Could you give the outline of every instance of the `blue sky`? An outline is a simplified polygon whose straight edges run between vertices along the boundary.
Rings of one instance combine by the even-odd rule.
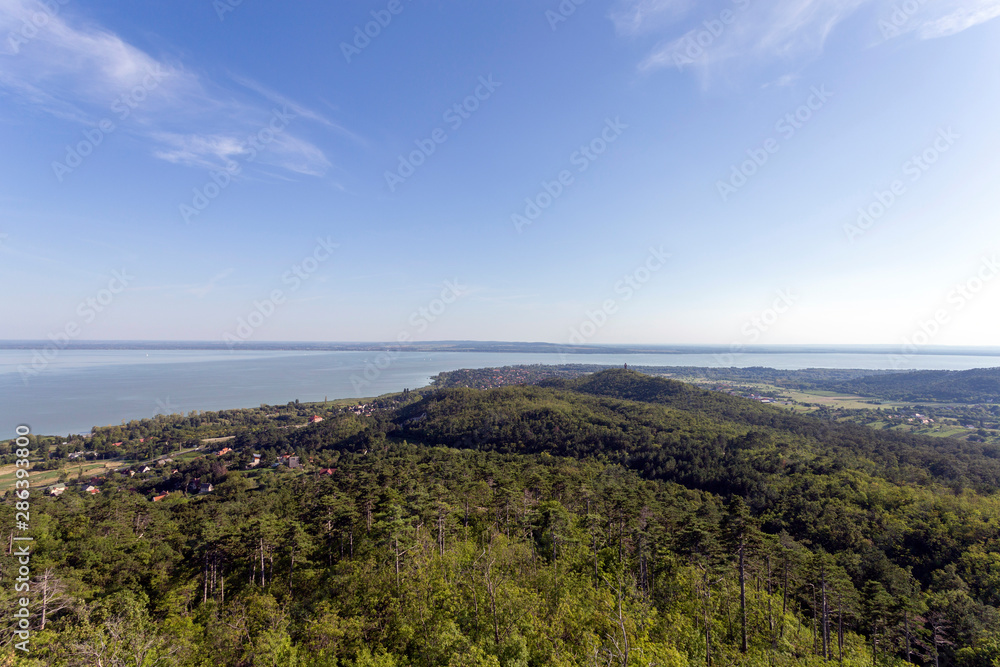
[[[998,343],[997,218],[1000,200],[1000,68],[1000,0],[774,0],[487,1],[407,0],[346,3],[180,0],[104,4],[81,0],[0,0],[0,268],[4,289],[0,338],[385,341],[400,338],[683,344],[853,343],[986,345]]]

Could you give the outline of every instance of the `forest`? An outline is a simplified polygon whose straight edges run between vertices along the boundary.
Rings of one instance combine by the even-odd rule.
[[[235,415],[163,416],[126,425],[84,445],[106,451],[110,437],[183,441],[228,434],[230,451],[205,455],[136,476],[111,475],[94,495],[72,487],[56,498],[31,488],[30,651],[16,649],[13,530],[0,568],[4,664],[133,666],[606,665],[916,665],[1000,666],[1000,448],[985,443],[872,429],[786,410],[627,369],[494,388],[436,387],[383,398],[363,410],[331,405],[320,423],[289,427],[317,408],[292,405]],[[3,526],[14,526],[14,491],[6,492]],[[284,454],[300,457],[302,468],[276,465]],[[191,492],[194,480],[215,485],[211,493]],[[267,465],[251,467],[250,453],[260,453]]]
[[[984,368],[960,371],[928,370],[897,374],[883,374],[851,379],[830,384],[830,389],[863,395],[910,401],[929,401],[971,403],[997,403],[1000,396],[1000,368]]]

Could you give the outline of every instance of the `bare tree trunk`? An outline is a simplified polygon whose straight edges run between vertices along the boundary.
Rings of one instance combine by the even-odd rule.
[[[747,634],[747,616],[746,601],[745,578],[745,548],[741,542],[739,549],[739,574],[740,596],[741,630],[741,652],[746,653],[748,649]]]
[[[842,594],[838,593],[838,640],[839,662],[843,664],[843,650],[844,644],[843,621],[843,605]]]
[[[909,614],[908,609],[904,609],[904,626],[906,649],[906,660],[908,663],[912,663],[911,654],[910,629],[909,624]]]
[[[827,592],[825,577],[825,564],[821,572],[822,612],[822,638],[823,654],[824,660],[829,660],[829,614]]]
[[[783,574],[782,611],[780,622],[780,639],[784,636],[785,617],[787,605],[788,587],[788,560],[787,553],[783,563]]]
[[[397,592],[399,591],[400,581],[400,555],[399,548],[398,537],[394,538],[395,556],[395,575]]]
[[[709,611],[711,600],[711,592],[707,567],[704,571],[704,585],[705,593],[704,616],[706,644],[706,663],[707,667],[711,667],[712,663],[711,642],[711,632],[709,615]]]

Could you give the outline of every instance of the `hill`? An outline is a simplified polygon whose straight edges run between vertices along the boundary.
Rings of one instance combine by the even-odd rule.
[[[896,374],[884,374],[868,376],[831,384],[831,389],[855,394],[916,402],[1000,403],[1000,368],[984,368],[961,371],[933,370],[918,371]]]
[[[65,666],[101,664],[214,665],[387,666],[668,665],[887,665],[911,663],[980,667],[1000,661],[1000,502],[997,452],[987,446],[886,433],[802,415],[673,381],[618,369],[531,386],[415,391],[362,406],[329,408],[323,421],[294,428],[251,415],[226,417],[238,427],[229,452],[177,464],[177,470],[106,480],[96,496],[71,490],[56,498],[31,496],[33,592],[29,605],[33,652],[15,664]],[[274,462],[282,454],[298,456],[305,467],[246,468],[251,450]],[[188,419],[163,419],[129,429],[200,428]],[[4,617],[13,620],[18,601],[9,586],[0,591]],[[215,488],[204,496],[185,492],[195,478]],[[16,563],[0,561],[0,576],[11,582]],[[9,501],[0,508],[10,526],[16,506]],[[205,428],[218,429],[217,416],[204,415]]]

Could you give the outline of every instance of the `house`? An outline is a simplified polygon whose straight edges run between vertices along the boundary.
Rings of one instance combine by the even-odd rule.
[[[217,456],[222,456],[232,451],[232,449],[227,447],[226,447],[218,452],[217,451]]]
[[[249,467],[254,467],[258,466],[261,462],[261,455],[256,453],[252,455],[252,460],[249,464]]]
[[[316,423],[321,422],[325,419],[317,415],[313,415],[313,416],[309,418],[309,423]]]
[[[202,495],[207,494],[213,492],[214,488],[211,483],[201,483],[199,490],[199,494]]]
[[[320,474],[329,476],[334,474],[335,473],[337,469],[335,468],[325,468],[327,469],[322,469],[320,470]]]
[[[100,489],[92,485],[82,485],[81,490],[86,493],[90,493],[92,495],[99,493]]]
[[[148,466],[143,466],[143,468],[138,472],[142,473],[146,473],[151,471],[152,469]]]
[[[153,497],[152,500],[154,502],[159,502],[163,500],[170,495],[170,491],[168,491],[164,493]]]
[[[115,447],[122,446],[123,444],[123,442],[119,441],[120,442],[112,443],[111,446]]]
[[[52,496],[58,496],[65,492],[66,488],[66,484],[63,483],[59,483],[45,488],[45,493]]]
[[[289,456],[287,463],[289,468],[295,469],[301,466],[299,456]]]

